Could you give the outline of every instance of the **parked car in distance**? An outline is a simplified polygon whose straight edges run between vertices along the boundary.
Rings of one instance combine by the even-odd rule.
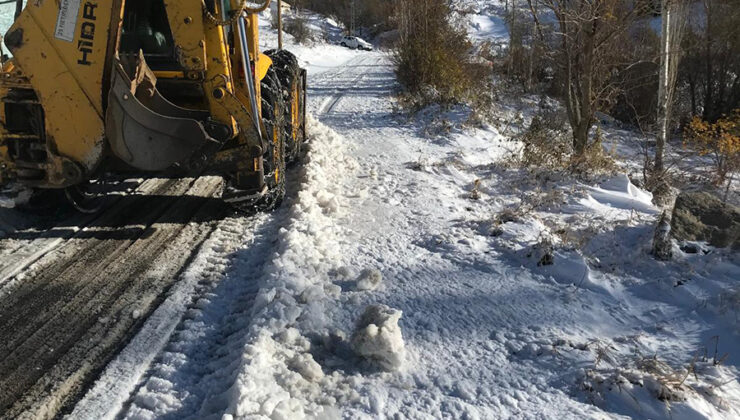
[[[373,50],[373,45],[358,37],[352,36],[343,36],[340,42],[340,45],[351,49],[357,49],[371,51]]]

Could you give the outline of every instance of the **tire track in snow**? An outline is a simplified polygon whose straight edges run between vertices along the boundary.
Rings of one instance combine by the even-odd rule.
[[[221,352],[225,342],[233,338],[233,333],[222,330],[230,325],[226,318],[235,310],[248,311],[254,282],[233,274],[246,268],[258,272],[260,261],[269,250],[268,235],[260,232],[273,229],[272,215],[259,215],[251,218],[230,218],[220,223],[213,234],[202,246],[193,262],[183,275],[165,302],[156,310],[143,327],[116,359],[109,364],[93,388],[75,408],[70,418],[99,419],[111,419],[127,410],[145,415],[156,410],[150,403],[159,399],[166,400],[167,394],[182,398],[183,406],[166,408],[176,411],[189,407],[194,412],[198,401],[203,399],[213,374],[220,372],[214,365],[223,364]],[[172,364],[173,360],[188,360],[188,365],[176,379]],[[202,371],[211,367],[212,372]]]
[[[326,99],[319,112],[319,115],[323,115],[327,114],[332,113],[335,107],[344,97],[351,88],[350,88],[340,90],[334,95]],[[363,81],[365,79],[365,75],[361,74],[352,81],[353,84]]]
[[[161,305],[118,357],[107,366],[105,371],[93,388],[76,407],[70,418],[96,419],[135,418],[182,419],[186,418],[203,419],[227,410],[228,400],[225,396],[234,383],[237,367],[241,360],[246,332],[251,322],[252,302],[258,291],[258,279],[263,273],[262,268],[277,246],[275,240],[300,186],[298,181],[289,181],[285,205],[271,214],[260,214],[250,217],[233,217],[219,224],[214,233],[202,247],[165,302]],[[295,179],[300,171],[296,168],[289,171],[288,180]]]
[[[281,384],[261,383],[264,375],[284,375],[282,362],[261,369],[256,376],[251,374],[252,365],[276,356],[254,341],[274,324],[286,322],[279,314],[283,300],[297,305],[283,309],[294,314],[302,309],[295,303],[297,291],[287,285],[317,279],[301,270],[324,269],[314,267],[320,254],[336,252],[323,249],[332,219],[322,213],[337,211],[330,197],[332,189],[328,186],[335,177],[346,174],[348,168],[342,153],[342,142],[335,136],[324,139],[312,138],[306,167],[292,169],[293,175],[302,174],[301,179],[289,183],[285,205],[272,214],[260,215],[251,219],[237,219],[230,234],[215,233],[203,248],[179,283],[191,283],[181,291],[179,284],[172,295],[115,361],[111,363],[91,393],[78,405],[70,419],[223,419],[225,413],[237,414],[247,409],[252,414],[255,405],[275,408],[263,398],[283,400],[286,390],[271,392]],[[258,383],[259,392],[245,392],[244,387]]]
[[[279,228],[274,214],[243,224],[241,230],[246,236],[233,236],[225,242],[221,253],[210,258],[210,263],[223,267],[222,271],[209,273],[212,278],[206,281],[194,295],[199,297],[194,300],[147,374],[147,378],[135,392],[121,412],[121,418],[194,419],[221,418],[220,413],[226,410],[228,403],[227,392],[233,384],[244,345],[244,332],[250,325],[252,304],[257,292],[257,281],[262,272],[262,267],[274,248],[273,238]]]
[[[350,61],[340,68],[339,70],[320,74],[318,80],[312,80],[309,89],[315,89],[325,87],[321,85],[337,84],[337,79],[352,71],[348,69],[360,68],[367,65],[372,59],[366,56],[361,56]],[[365,79],[367,75],[364,71],[356,75],[349,83],[345,82],[340,83],[346,87],[338,89],[334,89],[334,93],[323,100],[316,114],[318,116],[325,115],[331,113],[344,96],[351,92],[353,88],[357,86],[357,84]]]

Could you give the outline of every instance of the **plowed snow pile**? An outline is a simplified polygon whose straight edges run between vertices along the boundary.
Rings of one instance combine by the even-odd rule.
[[[328,308],[341,292],[341,288],[328,280],[329,273],[338,269],[342,252],[339,239],[346,234],[346,228],[335,224],[335,219],[346,211],[346,198],[340,193],[343,186],[342,178],[352,177],[356,164],[353,159],[345,155],[346,143],[340,136],[322,124],[311,120],[309,128],[313,138],[309,160],[305,165],[304,185],[277,239],[279,245],[259,284],[260,289],[252,309],[253,319],[247,336],[245,352],[231,397],[229,413],[239,418],[257,415],[264,415],[274,418],[294,419],[307,414],[319,415],[323,410],[304,400],[329,401],[331,397],[322,395],[321,380],[325,378],[321,366],[313,359],[311,341],[300,333],[306,331],[320,333],[328,322],[325,316]]]

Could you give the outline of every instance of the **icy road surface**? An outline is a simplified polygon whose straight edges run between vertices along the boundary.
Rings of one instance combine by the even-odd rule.
[[[161,302],[164,292],[177,280],[181,269],[215,225],[228,211],[221,201],[210,197],[220,188],[221,180],[216,178],[171,180],[149,180],[137,186],[135,182],[131,193],[117,197],[115,206],[98,215],[86,216],[65,213],[53,215],[55,207],[51,207],[45,217],[24,215],[12,210],[0,209],[0,350],[0,418],[54,418],[76,401],[105,365],[126,343],[149,313]]]

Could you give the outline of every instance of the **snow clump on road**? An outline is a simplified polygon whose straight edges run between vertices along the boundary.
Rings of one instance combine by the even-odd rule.
[[[361,273],[357,280],[356,289],[359,291],[370,291],[375,290],[379,288],[382,282],[383,278],[381,272],[375,269],[364,269]]]
[[[401,331],[398,323],[402,315],[402,311],[383,305],[372,305],[366,308],[356,325],[356,329],[352,337],[352,347],[357,354],[376,363],[385,369],[391,371],[400,370],[405,359],[405,347]]]

